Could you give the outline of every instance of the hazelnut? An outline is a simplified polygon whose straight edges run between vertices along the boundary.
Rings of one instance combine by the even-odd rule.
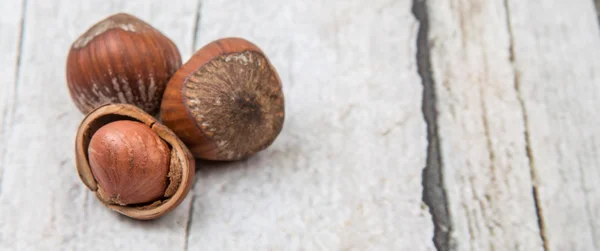
[[[175,44],[160,32],[145,22],[131,15],[121,13],[109,17],[94,25],[76,40],[72,45],[67,58],[66,72],[67,82],[71,97],[76,105],[83,113],[88,113],[97,106],[107,103],[122,103],[133,104],[154,115],[158,112],[161,98],[168,80],[181,64],[181,57]]]
[[[166,88],[161,106],[161,118],[164,124],[173,130],[187,145],[195,157],[212,160],[236,160],[245,158],[269,146],[281,131],[284,121],[284,99],[280,78],[271,63],[260,49],[250,42],[240,38],[225,38],[210,43],[199,50],[173,75]]]
[[[98,184],[98,193],[105,203],[124,205],[152,202],[163,197],[166,188],[169,165],[170,151],[164,141],[146,125],[139,122],[124,120],[120,120],[104,125],[92,135],[88,149],[89,162],[92,173]]]
[[[136,219],[153,219],[161,216],[173,209],[181,203],[191,188],[194,179],[195,169],[195,162],[192,155],[180,139],[168,128],[160,123],[153,117],[139,108],[128,104],[107,104],[99,107],[89,113],[84,119],[79,127],[76,137],[75,149],[78,174],[85,185],[97,195],[98,199],[111,209]]]

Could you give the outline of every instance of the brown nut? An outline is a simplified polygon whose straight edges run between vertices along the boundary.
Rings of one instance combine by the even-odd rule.
[[[173,130],[187,145],[195,157],[212,160],[238,160],[249,156],[269,146],[281,131],[284,121],[284,98],[280,79],[275,69],[262,51],[255,45],[241,38],[226,38],[212,42],[199,50],[172,77],[163,96],[161,107],[161,118],[164,124]]]
[[[145,22],[131,15],[121,13],[109,17],[94,25],[76,40],[72,45],[67,58],[66,72],[67,82],[71,97],[78,108],[86,114],[98,106],[107,103],[124,103],[136,105],[152,115],[158,112],[162,95],[169,79],[181,65],[181,59],[180,54],[175,44],[160,32]]]
[[[127,120],[119,120],[105,125],[93,134],[88,149],[88,155],[91,171],[97,182],[99,196],[105,203],[122,205],[126,205],[153,202],[163,197],[167,187],[168,179],[167,175],[170,167],[170,151],[166,143],[146,125],[139,122]]]
[[[88,114],[80,124],[76,137],[75,147],[77,170],[82,182],[109,208],[132,218],[144,220],[158,218],[178,206],[183,200],[191,188],[194,180],[195,170],[195,162],[192,155],[180,139],[168,128],[160,123],[153,117],[135,106],[124,104],[107,104],[97,108]]]

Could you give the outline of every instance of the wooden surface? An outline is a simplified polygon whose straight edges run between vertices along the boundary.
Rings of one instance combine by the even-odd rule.
[[[342,1],[218,0],[51,1],[9,0],[0,2],[0,242],[0,250],[166,250],[600,250],[600,119],[594,114],[600,105],[600,30],[594,0],[454,0]],[[75,171],[73,147],[76,128],[83,117],[71,101],[66,88],[64,64],[70,44],[90,26],[107,15],[125,11],[143,19],[165,33],[176,43],[185,62],[194,50],[215,39],[226,36],[241,36],[261,46],[280,74],[286,98],[286,121],[281,135],[269,149],[245,161],[218,164],[199,161],[194,189],[180,207],[165,217],[151,222],[137,222],[107,210],[81,183]]]
[[[593,116],[600,100],[600,31],[596,22],[596,12],[592,1],[574,1],[566,2],[558,0],[532,1],[509,0],[511,17],[510,22],[513,49],[514,53],[513,62],[516,74],[515,83],[524,107],[527,140],[534,183],[536,187],[539,212],[546,246],[553,250],[600,250],[600,131],[600,118]],[[532,9],[544,11],[554,9],[559,10],[547,15],[534,17],[527,12]]]
[[[501,1],[461,1],[429,0],[429,32],[431,64],[438,114],[437,124],[450,219],[450,224],[453,228],[448,244],[460,250],[542,250],[540,234],[537,223],[534,197],[531,192],[532,184],[524,134],[523,112],[514,82],[515,75],[510,58],[510,35],[508,31],[505,3]]]

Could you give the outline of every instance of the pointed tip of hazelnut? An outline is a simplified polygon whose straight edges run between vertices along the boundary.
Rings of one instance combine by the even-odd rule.
[[[67,83],[72,99],[79,110],[86,114],[98,106],[107,103],[120,103],[133,104],[154,115],[158,112],[162,95],[169,79],[181,65],[181,58],[178,48],[170,39],[147,23],[131,15],[124,13],[118,13],[102,20],[91,27],[78,38],[72,45],[67,56],[66,73]]]
[[[92,40],[108,31],[112,29],[120,29],[124,31],[131,32],[141,32],[149,29],[153,29],[149,24],[134,16],[126,13],[119,13],[110,16],[100,21],[94,25],[78,38],[72,45],[72,49],[80,49],[88,45]]]

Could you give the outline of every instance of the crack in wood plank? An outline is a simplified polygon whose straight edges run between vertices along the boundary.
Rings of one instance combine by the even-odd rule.
[[[184,250],[187,251],[189,247],[189,243],[191,227],[193,223],[193,219],[194,207],[196,199],[196,194],[193,192],[195,188],[196,182],[193,186],[189,195],[187,195],[191,197],[191,202],[188,213],[185,231],[185,235]],[[200,27],[202,6],[202,0],[198,0],[197,3],[195,13],[193,29],[193,34],[194,32],[191,51],[192,55],[194,54],[197,47],[199,47],[197,44],[200,31]]]
[[[202,0],[198,0],[197,3],[195,12],[193,33],[194,33],[192,42],[192,46],[191,50],[192,54],[192,56],[194,52],[195,54],[196,48],[200,47],[197,44],[198,41],[200,24],[201,16]]]
[[[596,16],[598,16],[598,22],[600,22],[600,0],[594,0],[594,5],[596,8]]]
[[[21,4],[21,17],[19,27],[18,41],[16,51],[17,52],[16,59],[16,65],[14,74],[15,76],[14,81],[12,84],[12,92],[8,92],[6,101],[8,106],[4,110],[2,116],[3,125],[0,128],[0,136],[2,136],[4,148],[0,154],[0,161],[2,164],[0,167],[0,194],[2,194],[3,176],[4,178],[3,170],[2,168],[6,166],[6,155],[8,143],[8,135],[7,133],[12,127],[13,120],[17,105],[16,97],[17,95],[18,82],[20,81],[21,67],[23,47],[26,13],[28,0],[23,0]]]
[[[507,28],[509,35],[509,60],[512,66],[514,75],[514,87],[517,94],[517,98],[523,115],[525,144],[527,157],[528,159],[532,182],[532,191],[540,234],[544,250],[547,251],[549,250],[545,232],[545,225],[543,217],[543,213],[539,199],[539,195],[538,191],[535,164],[532,153],[530,136],[529,131],[530,126],[523,96],[521,92],[519,71],[518,70],[515,63],[515,59],[514,36],[511,23],[511,18],[510,7],[508,0],[504,0],[504,4],[507,23]]]
[[[484,99],[485,95],[484,86],[480,85],[479,86],[481,111],[481,115],[486,143],[488,150],[489,166],[491,174],[492,183],[494,183],[496,178],[495,154],[491,137],[489,121],[488,120],[488,108]],[[486,67],[483,67],[483,76],[488,78],[488,60],[487,55],[485,50],[482,51],[483,63]],[[473,191],[474,196],[476,201],[478,201],[480,205],[482,213],[487,217],[486,212],[486,207],[475,191]],[[494,236],[494,227],[487,222],[485,224],[490,236]],[[494,242],[489,242],[490,250],[495,251]],[[488,196],[483,196],[488,205],[492,203]]]
[[[473,244],[474,244],[474,233],[475,231],[471,221],[467,221],[467,225],[468,243],[470,250],[476,250]],[[472,216],[470,214],[469,205],[463,202],[461,205],[468,219],[472,218]]]
[[[184,250],[187,251],[189,247],[189,244],[190,232],[193,221],[194,206],[196,199],[195,193],[193,193],[195,185],[194,186],[190,195],[191,196],[191,200],[187,218],[185,233],[185,237]]]
[[[438,133],[436,105],[436,96],[432,71],[431,67],[430,46],[428,38],[429,30],[429,24],[426,0],[413,0],[412,12],[414,16],[420,24],[417,36],[417,64],[418,72],[421,78],[423,87],[423,99],[422,108],[423,116],[427,125],[427,139],[428,141],[426,165],[422,173],[423,201],[429,208],[434,224],[434,234],[433,241],[435,246],[438,251],[454,250],[451,238],[453,228],[451,224],[446,193],[443,183],[442,160],[440,154],[440,147]]]

